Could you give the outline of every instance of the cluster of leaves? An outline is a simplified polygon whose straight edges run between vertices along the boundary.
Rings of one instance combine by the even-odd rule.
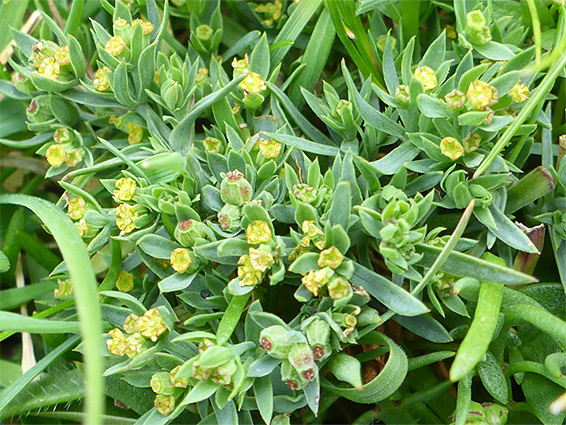
[[[0,203],[29,207],[60,246],[62,259],[40,240],[38,220],[8,206],[3,218],[1,340],[21,331],[43,335],[45,357],[20,377],[12,362],[2,359],[2,367],[15,372],[0,381],[0,418],[28,415],[101,423],[260,423],[273,424],[338,422],[431,423],[562,423],[565,417],[566,322],[565,314],[566,258],[566,136],[560,110],[564,109],[566,9],[560,1],[441,1],[314,0],[259,2],[184,0],[125,0],[73,1],[68,9],[65,1],[37,2],[42,22],[35,31],[10,30],[16,46],[0,84],[4,114],[14,126],[2,127],[2,180],[23,180],[22,194],[0,194]],[[86,417],[77,408],[40,412],[43,408],[87,397]],[[16,171],[20,163],[32,171],[32,155],[43,157],[38,177]],[[10,311],[34,300],[37,313],[31,318]],[[72,348],[85,355],[84,372],[71,366]],[[357,407],[338,417],[331,405],[353,402]],[[22,15],[27,8],[7,3],[1,9]],[[130,410],[109,406],[101,416],[105,396]],[[55,336],[63,333],[82,333],[83,341]],[[33,284],[10,288],[27,277]],[[26,273],[22,273],[21,249],[25,252]]]

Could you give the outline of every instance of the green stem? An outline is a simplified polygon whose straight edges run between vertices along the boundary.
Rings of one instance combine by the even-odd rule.
[[[65,33],[75,36],[77,34],[80,24],[82,16],[83,7],[84,7],[85,0],[73,0],[71,4],[71,8],[69,14],[65,27]]]
[[[535,0],[527,0],[528,7],[531,15],[532,26],[533,34],[533,38],[535,43],[536,61],[537,64],[540,64],[541,60],[542,50],[542,40],[541,27],[535,2]]]

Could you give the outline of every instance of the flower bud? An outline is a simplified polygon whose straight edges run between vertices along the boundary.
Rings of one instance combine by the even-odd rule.
[[[61,144],[66,143],[70,143],[74,137],[70,131],[69,130],[69,129],[62,127],[64,128],[60,128],[56,129],[54,133],[53,138],[57,143]]]
[[[84,200],[81,196],[77,196],[69,201],[68,210],[68,215],[74,220],[79,220],[84,217],[86,210],[86,204]]]
[[[483,15],[482,11],[478,10],[473,11],[468,13],[466,17],[466,32],[470,41],[475,44],[479,44],[481,45],[486,43],[492,39],[490,29],[486,22],[485,16]]]
[[[58,288],[54,290],[54,297],[58,298],[64,296],[68,296],[73,294],[73,286],[71,280],[66,279],[66,280],[57,279],[58,284]]]
[[[447,297],[455,294],[453,289],[455,280],[455,276],[441,272],[437,272],[434,278],[433,283],[435,288],[441,297]]]
[[[281,148],[281,143],[275,141],[271,139],[261,139],[259,142],[259,149],[264,158],[269,159],[277,158],[280,154]]]
[[[203,140],[203,145],[205,149],[206,152],[211,152],[222,153],[223,151],[223,142],[220,140],[216,138],[212,137],[208,137]]]
[[[283,382],[292,390],[299,390],[305,387],[308,381],[301,376],[286,358],[281,364],[281,377]]]
[[[221,385],[230,385],[232,377],[237,370],[237,366],[235,360],[229,360],[229,361],[215,368],[212,372],[210,377],[212,382]]]
[[[315,297],[318,296],[319,290],[321,288],[327,283],[328,279],[327,269],[321,269],[314,271],[312,270],[302,278],[302,283],[304,283],[306,288],[312,293]]]
[[[468,153],[476,150],[479,148],[482,138],[481,136],[475,133],[469,133],[462,141],[465,152]]]
[[[21,74],[17,73],[15,73],[13,78],[12,81],[16,89],[21,92],[26,94],[30,94],[36,91],[37,90],[33,84],[30,79]]]
[[[442,154],[447,157],[453,161],[455,161],[459,158],[464,154],[464,149],[458,140],[452,137],[446,137],[440,141],[440,149]]]
[[[318,318],[314,320],[306,327],[305,332],[308,342],[312,349],[314,359],[319,360],[323,360],[331,354],[330,337],[330,325],[325,321]]]
[[[177,376],[179,371],[181,367],[181,365],[174,367],[169,373],[170,379],[174,387],[183,388],[187,388],[189,381],[188,377],[182,377],[182,378]]]
[[[272,325],[262,330],[260,334],[260,339],[259,341],[261,345],[271,357],[279,359],[286,359],[291,348],[291,344],[287,337],[288,331],[286,328],[280,325]]]
[[[134,278],[132,274],[128,272],[124,271],[120,272],[120,273],[116,282],[116,288],[121,292],[130,292],[134,287]]]
[[[526,101],[529,97],[529,91],[528,87],[524,84],[517,83],[510,91],[510,93],[512,97],[514,102],[519,103]]]
[[[336,300],[345,298],[351,295],[353,292],[352,288],[349,282],[345,278],[341,277],[335,277],[328,283],[328,287],[327,285],[329,295],[332,299]]]
[[[397,85],[395,89],[395,98],[402,102],[403,103],[408,103],[410,99],[408,88],[406,85]]]
[[[246,94],[253,93],[260,93],[266,90],[266,86],[264,81],[260,74],[254,72],[250,72],[246,78],[239,83],[238,87],[240,87]]]
[[[244,59],[238,60],[234,58],[231,65],[234,69],[233,74],[233,78],[237,78],[239,76],[248,72],[249,71],[248,67],[249,67],[248,55],[246,54],[244,57]]]
[[[182,274],[191,266],[192,262],[189,252],[186,248],[177,248],[172,251],[170,260],[172,268],[179,273]]]
[[[207,25],[201,25],[196,28],[195,34],[196,32],[196,37],[201,41],[205,42],[210,40],[214,32],[212,28]]]
[[[175,397],[172,395],[162,395],[160,394],[155,397],[154,404],[155,409],[164,416],[169,415],[175,408]]]
[[[437,86],[437,79],[434,70],[427,66],[423,66],[421,67],[417,67],[413,74],[414,78],[422,84],[425,90],[431,90]]]
[[[259,220],[255,220],[247,226],[246,232],[247,242],[250,244],[259,244],[264,243],[270,241],[272,236],[270,228],[267,222]]]
[[[174,391],[174,387],[169,373],[167,372],[159,372],[154,374],[153,373],[150,383],[152,389],[156,394],[165,395],[172,395]]]
[[[96,90],[103,92],[109,89],[110,87],[108,76],[112,71],[106,65],[95,72],[95,77],[93,81],[93,84]]]
[[[121,178],[116,181],[115,186],[117,190],[114,191],[114,196],[117,200],[122,201],[128,201],[132,199],[135,193],[136,187],[136,183],[134,179],[128,178]]]
[[[145,313],[140,319],[141,329],[141,334],[145,337],[150,338],[154,342],[156,342],[159,336],[165,332],[167,328],[157,308],[152,308]]]
[[[133,28],[134,30],[137,25],[141,25],[143,35],[148,35],[154,30],[154,26],[151,22],[145,21],[141,19],[134,19],[131,24],[132,30]]]
[[[51,109],[50,100],[50,96],[46,95],[42,95],[35,98],[31,101],[27,109],[27,118],[30,123],[40,123],[48,121],[54,118]]]
[[[466,98],[465,94],[459,91],[458,89],[455,89],[445,95],[445,100],[449,107],[453,110],[457,110],[462,109],[465,105]]]
[[[124,18],[119,18],[114,21],[113,26],[113,32],[115,36],[120,36],[124,41],[126,43],[130,44],[132,37],[132,27]],[[112,56],[117,56],[116,54]]]
[[[198,239],[205,239],[207,236],[204,230],[204,223],[193,220],[185,220],[178,223],[174,233],[175,238],[182,246],[187,247],[192,247]]]
[[[163,100],[169,109],[174,111],[181,106],[184,100],[183,97],[183,90],[181,86],[177,81],[171,80],[166,80],[161,86],[160,92]]]
[[[67,160],[67,156],[63,146],[57,144],[53,144],[46,150],[46,158],[48,163],[55,168],[61,167],[66,160]]]
[[[129,233],[134,230],[136,227],[134,220],[138,218],[138,214],[133,206],[125,203],[119,205],[116,209],[116,224],[120,230],[124,233]]]
[[[467,96],[475,107],[480,110],[485,110],[486,107],[497,103],[498,99],[498,90],[487,83],[480,80],[476,80],[470,84],[467,91]]]
[[[306,220],[301,223],[301,228],[305,236],[300,240],[305,246],[309,246],[311,240],[313,240],[318,248],[321,249],[324,243],[324,232],[318,227],[314,221],[310,220]]]
[[[222,208],[218,214],[218,221],[222,229],[226,231],[232,232],[240,229],[240,207],[230,204],[225,204]]]
[[[107,42],[104,50],[114,57],[116,57],[123,53],[126,48],[126,44],[122,36],[117,35],[110,38]]]
[[[332,246],[331,247],[321,252],[318,259],[317,263],[320,268],[329,267],[335,269],[343,262],[344,256],[336,247]]]
[[[293,185],[293,194],[297,200],[306,203],[311,204],[316,200],[317,194],[317,189],[306,184],[301,183]]]
[[[250,201],[252,196],[252,189],[250,184],[244,177],[243,173],[235,169],[234,171],[226,173],[221,183],[220,188],[221,199],[226,203],[238,206],[241,206],[245,203]]]
[[[289,351],[288,360],[304,380],[309,381],[313,380],[317,375],[318,370],[314,362],[313,352],[307,343],[300,343],[298,344],[294,344]]]

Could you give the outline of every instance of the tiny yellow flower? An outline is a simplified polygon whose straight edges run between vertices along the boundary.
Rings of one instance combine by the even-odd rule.
[[[55,60],[58,65],[61,66],[69,65],[70,63],[70,57],[69,50],[68,46],[64,46],[57,50],[55,54]]]
[[[57,144],[53,144],[47,149],[46,156],[47,162],[52,166],[56,168],[60,167],[67,160],[67,156],[63,146]]]
[[[71,135],[70,131],[66,128],[60,128],[56,129],[53,137],[56,143],[62,143],[69,142],[71,139]]]
[[[254,269],[263,272],[270,268],[274,262],[274,258],[273,258],[272,254],[265,250],[260,248],[261,249],[250,248],[249,253],[250,261]]]
[[[498,101],[498,90],[487,83],[480,80],[476,80],[471,83],[467,91],[467,96],[470,100],[473,105],[478,109],[483,110],[487,107],[494,104]]]
[[[267,242],[271,239],[271,231],[269,226],[267,222],[259,220],[255,220],[250,224],[249,224],[246,230],[247,242],[250,244],[258,244],[262,243]]]
[[[314,221],[310,220],[306,220],[302,222],[301,227],[304,234],[303,238],[299,241],[306,247],[308,247],[311,241],[315,239],[314,243],[317,248],[322,249],[324,242],[323,238],[324,232],[316,225]]]
[[[133,30],[138,24],[142,26],[142,31],[143,35],[147,35],[151,33],[154,29],[154,25],[149,22],[141,20],[142,19],[134,19],[131,25]]]
[[[114,195],[117,200],[124,201],[128,201],[132,199],[135,193],[136,189],[136,183],[134,179],[128,178],[121,178],[116,181],[115,187],[118,189],[114,191]]]
[[[68,210],[68,215],[74,220],[79,220],[83,218],[85,214],[86,210],[86,203],[81,196],[77,196],[69,201]]]
[[[172,395],[163,395],[157,394],[154,401],[154,406],[157,411],[164,416],[169,415],[175,408],[175,397]]]
[[[159,336],[165,332],[167,328],[157,308],[152,308],[139,318],[140,322],[141,335],[147,338],[150,338],[154,342],[156,342]]]
[[[328,279],[327,273],[325,269],[319,269],[321,270],[311,271],[302,278],[302,282],[304,283],[306,288],[315,296],[318,296],[319,290],[321,288],[327,283]]]
[[[449,158],[454,161],[461,157],[464,153],[464,149],[458,140],[452,137],[445,137],[440,143],[441,153],[445,156]]]
[[[122,356],[125,354],[126,346],[126,339],[120,329],[116,328],[108,332],[108,335],[112,338],[105,341],[109,352],[111,354]]]
[[[202,67],[198,69],[195,80],[197,83],[201,83],[205,81],[207,76],[208,76],[209,72],[207,68]]]
[[[128,141],[130,145],[133,145],[138,143],[142,141],[143,135],[143,128],[139,126],[132,124],[133,123],[128,123],[129,132],[128,135]]]
[[[134,278],[132,274],[128,272],[124,271],[120,272],[120,273],[116,282],[116,288],[121,292],[130,292],[134,287]],[[126,329],[125,327],[123,328],[129,333]]]
[[[204,41],[209,41],[212,36],[214,32],[212,28],[205,24],[198,26],[195,31],[196,36],[199,40]]]
[[[267,88],[263,79],[260,74],[254,72],[250,72],[247,77],[245,77],[243,81],[240,82],[238,86],[246,93],[259,93],[263,92]]]
[[[139,333],[134,333],[127,338],[125,342],[125,348],[124,352],[128,357],[132,357],[138,354],[142,351],[144,340]]]
[[[258,284],[261,280],[262,276],[262,272],[255,269],[252,263],[249,255],[242,255],[237,262],[239,266],[237,271],[238,275],[239,281],[240,286],[254,286]]]
[[[95,89],[102,92],[108,90],[110,86],[109,83],[108,74],[111,73],[111,69],[105,66],[97,70],[95,74],[95,78],[93,82]]]
[[[510,93],[512,97],[514,102],[519,103],[523,102],[529,98],[529,91],[528,87],[524,84],[517,83],[510,91]]]
[[[84,218],[81,218],[79,222],[75,222],[74,225],[78,232],[81,237],[83,237],[89,233],[89,229]]]
[[[38,68],[37,74],[45,78],[53,80],[57,80],[59,73],[59,66],[51,56],[42,60]]]
[[[319,258],[317,262],[318,266],[322,268],[327,266],[333,269],[337,268],[342,262],[344,258],[344,256],[336,247],[332,246],[325,250],[320,253]]]
[[[417,67],[414,73],[414,78],[418,80],[423,86],[427,90],[434,89],[437,85],[437,79],[434,70],[427,66],[423,66],[421,67]]]
[[[104,50],[106,51],[111,55],[115,57],[120,55],[126,48],[126,45],[124,40],[121,35],[118,35],[111,37],[106,44]]]
[[[73,286],[71,281],[69,280],[63,280],[59,279],[57,280],[58,284],[58,288],[54,290],[54,297],[58,298],[64,296],[72,295],[73,293]]]
[[[239,60],[235,58],[233,59],[232,64],[231,64],[234,69],[234,77],[236,77],[245,73],[248,72],[249,62],[247,53],[243,59]]]
[[[462,142],[464,148],[467,154],[468,153],[476,150],[479,148],[482,137],[479,135],[474,133],[470,133],[464,138]]]
[[[134,220],[138,218],[138,214],[133,206],[125,203],[119,205],[116,210],[116,223],[118,227],[122,232],[126,233],[130,232],[136,228]]]
[[[220,153],[222,149],[223,145],[222,141],[214,137],[208,137],[203,140],[203,145],[206,151],[209,152],[213,152]]]
[[[340,299],[346,297],[351,291],[351,285],[347,280],[342,277],[336,277],[330,281],[328,285],[328,290],[329,296],[333,299]]]
[[[128,334],[132,334],[140,331],[141,329],[141,321],[140,321],[138,316],[132,313],[128,315],[124,322],[123,327],[123,328]]]
[[[181,274],[185,272],[192,264],[192,260],[189,254],[188,249],[184,248],[177,248],[172,251],[170,260],[172,268],[176,271]]]
[[[281,149],[281,145],[280,143],[270,139],[261,139],[259,143],[259,149],[262,155],[267,159],[276,158],[279,156]]]
[[[67,159],[65,162],[68,166],[72,167],[76,165],[82,160],[82,156],[80,154],[79,149],[75,148],[68,152],[67,153]]]

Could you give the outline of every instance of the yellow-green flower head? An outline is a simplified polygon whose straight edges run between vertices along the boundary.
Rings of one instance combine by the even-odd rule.
[[[156,394],[165,395],[172,395],[174,392],[174,388],[169,372],[159,372],[154,374],[153,374],[150,381],[150,385],[152,389]]]
[[[63,146],[57,144],[53,144],[46,150],[46,158],[48,163],[52,166],[56,168],[60,167],[67,160],[67,156]]]
[[[465,94],[458,90],[459,89],[455,89],[445,95],[445,100],[449,107],[454,110],[460,109],[464,107],[465,105],[466,98]]]
[[[273,255],[265,249],[260,248],[259,249],[251,248],[249,249],[249,253],[250,261],[255,270],[260,270],[258,271],[264,272],[273,265],[274,261]]]
[[[431,90],[437,86],[437,79],[434,70],[427,66],[423,66],[416,68],[413,75],[416,80],[420,82],[423,86],[425,90]]]
[[[223,142],[220,140],[214,137],[208,137],[203,140],[203,144],[206,152],[212,152],[221,153],[223,146]]]
[[[125,354],[129,357],[133,357],[141,352],[143,348],[144,344],[144,339],[139,333],[135,333],[131,335],[126,339],[125,348]]]
[[[129,128],[128,137],[128,141],[130,145],[133,145],[138,143],[142,141],[143,135],[143,128],[139,126],[135,125],[131,123],[128,123],[128,130]]]
[[[466,18],[466,22],[467,26],[466,30],[468,37],[472,43],[479,44],[484,44],[491,40],[492,38],[489,26],[487,25],[485,17],[481,10],[475,10],[468,13]]]
[[[271,139],[261,139],[258,144],[261,154],[267,159],[277,158],[279,156],[281,149],[281,144]]]
[[[461,157],[464,153],[464,149],[458,140],[452,137],[447,137],[441,140],[440,145],[441,153],[453,161],[455,161]]]
[[[116,210],[116,223],[119,229],[124,233],[129,233],[134,230],[136,227],[134,220],[138,218],[138,214],[133,206],[126,203],[123,203],[118,206]]]
[[[68,46],[64,46],[57,50],[55,54],[55,60],[58,65],[61,66],[69,65],[70,63],[70,57],[69,50]]]
[[[112,338],[106,341],[107,348],[110,354],[122,356],[125,354],[126,346],[126,339],[120,329],[115,328],[107,333]]]
[[[128,201],[132,199],[135,193],[136,189],[136,183],[134,179],[128,178],[121,178],[116,181],[115,187],[118,189],[114,191],[114,195],[117,200],[124,201]]]
[[[73,294],[73,286],[71,280],[66,279],[66,280],[57,279],[58,284],[58,288],[54,290],[54,297],[58,298],[64,296],[68,296]]]
[[[184,248],[177,248],[172,251],[171,256],[171,260],[170,258],[172,268],[179,273],[184,273],[192,264],[192,260],[189,254],[188,249]]]
[[[67,159],[65,162],[68,166],[72,167],[78,164],[82,159],[82,157],[79,151],[79,149],[75,148],[68,152],[67,153]]]
[[[243,255],[239,258],[238,262],[239,268],[238,266],[237,272],[240,286],[255,286],[261,281],[262,277],[262,271],[256,270],[252,263],[249,255]]]
[[[124,330],[129,334],[138,333],[141,329],[141,321],[140,321],[138,316],[132,313],[132,314],[128,315],[124,322],[123,327]]]
[[[79,221],[80,222],[75,222],[74,225],[78,232],[81,237],[83,237],[87,234],[89,233],[89,229],[86,223],[86,221],[84,218]]]
[[[481,136],[475,133],[469,133],[462,141],[465,152],[468,153],[476,150],[479,148],[482,138]]]
[[[155,396],[154,405],[155,409],[164,416],[169,415],[175,408],[175,397],[172,395],[159,395],[161,394]]]
[[[37,73],[41,76],[53,80],[57,80],[59,73],[59,67],[54,58],[50,57],[43,59],[39,65]]]
[[[236,77],[248,72],[249,62],[247,53],[243,59],[239,60],[235,58],[233,59],[232,64],[231,64],[234,70],[233,75],[234,73],[234,77]]]
[[[351,285],[345,278],[341,277],[334,277],[328,284],[328,290],[329,296],[333,299],[340,299],[344,298],[349,295],[352,291]]]
[[[314,221],[310,220],[306,220],[302,222],[301,227],[304,234],[303,238],[301,239],[301,243],[305,246],[309,246],[310,242],[315,239],[314,244],[317,248],[322,249],[324,245],[324,241],[323,238],[324,232],[316,225]]]
[[[154,29],[154,25],[147,21],[146,21],[139,19],[134,19],[131,24],[132,30],[133,28],[134,30],[137,25],[141,25],[143,35],[149,35]]]
[[[327,249],[322,251],[319,256],[317,263],[320,268],[327,267],[331,267],[329,268],[335,269],[343,262],[344,256],[336,247],[332,246]]]
[[[141,335],[147,338],[150,338],[154,342],[156,342],[159,336],[163,334],[167,329],[167,327],[160,314],[157,308],[153,308],[148,310],[144,315],[140,317],[141,329]]]
[[[445,27],[447,36],[450,38],[455,39],[457,38],[457,34],[455,30],[454,26],[450,25],[446,25]]]
[[[95,76],[93,83],[95,89],[102,92],[108,90],[110,86],[109,83],[108,74],[111,73],[111,69],[105,66],[96,71]]]
[[[267,222],[259,220],[255,220],[247,226],[246,232],[247,242],[250,244],[259,244],[267,242],[271,239],[271,231],[269,226]]]
[[[105,46],[105,51],[111,55],[115,57],[119,56],[126,48],[126,44],[122,36],[118,35],[111,37],[108,41]]]
[[[251,93],[259,93],[263,92],[267,88],[263,79],[260,74],[254,72],[250,72],[247,77],[244,78],[238,85],[246,94]]]
[[[255,9],[256,12],[265,14],[269,17],[263,21],[266,25],[270,26],[281,17],[282,7],[282,2],[279,0],[275,0],[273,3],[269,2],[258,5]]]
[[[205,81],[207,76],[208,76],[209,72],[207,68],[202,67],[200,68],[199,68],[195,78],[196,84],[201,83]]]
[[[86,203],[81,196],[77,196],[69,201],[68,210],[68,215],[74,220],[79,220],[83,218],[85,214],[86,210]]]
[[[395,89],[395,98],[404,103],[408,103],[410,99],[408,88],[406,85],[397,85]]]
[[[302,282],[304,283],[306,288],[315,296],[318,296],[319,290],[321,288],[327,283],[328,279],[328,275],[326,269],[319,269],[321,270],[311,271],[302,278]]]
[[[189,383],[188,377],[182,377],[184,378],[177,377],[177,375],[182,365],[178,365],[169,372],[170,378],[172,383],[174,387],[183,388],[187,388],[187,387]]]
[[[63,143],[70,142],[71,140],[71,135],[70,131],[66,128],[59,128],[55,130],[53,138],[54,138],[55,142],[59,143]]]
[[[195,32],[198,39],[202,41],[208,41],[212,37],[213,33],[214,32],[212,28],[205,24],[197,27]]]
[[[480,80],[476,80],[470,84],[467,91],[467,96],[473,105],[478,109],[483,110],[487,107],[494,104],[498,102],[498,93],[497,89],[487,83]]]
[[[527,86],[525,84],[517,83],[510,91],[510,93],[512,97],[514,102],[519,103],[526,101],[529,97],[529,90]]]
[[[308,185],[304,183],[300,183],[294,185],[292,189],[294,195],[297,200],[306,203],[311,203],[315,201],[317,197],[317,189]]]
[[[121,271],[116,282],[116,286],[119,291],[122,292],[130,292],[134,287],[134,278],[132,274],[126,271]]]

